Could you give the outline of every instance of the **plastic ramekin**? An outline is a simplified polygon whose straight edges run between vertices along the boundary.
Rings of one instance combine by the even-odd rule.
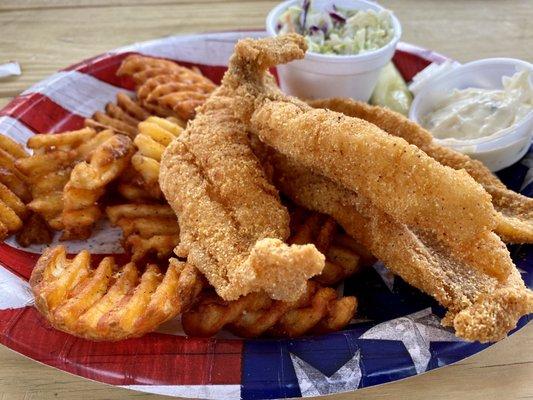
[[[514,75],[518,71],[526,70],[530,71],[530,80],[533,75],[533,64],[521,60],[506,58],[494,58],[475,61],[462,65],[427,82],[412,103],[409,118],[419,124],[423,117],[434,109],[440,101],[454,89],[478,88],[491,89],[502,89],[502,77]],[[509,166],[523,157],[530,147],[533,134],[533,110],[515,125],[487,137],[466,140],[450,139],[439,139],[435,138],[436,142],[466,154],[482,162],[492,171],[497,171]]]
[[[376,84],[380,70],[392,59],[402,32],[400,23],[393,13],[392,20],[394,31],[394,37],[389,43],[380,49],[355,55],[331,55],[308,52],[303,60],[299,60],[277,67],[281,88],[285,93],[306,99],[312,99],[330,97],[347,97],[363,101],[368,101]],[[381,11],[385,9],[376,3],[362,0],[313,0],[313,7],[317,9],[325,9],[333,4],[339,7],[350,9]],[[273,36],[277,35],[277,25],[280,15],[289,7],[299,4],[301,0],[288,0],[275,7],[268,15],[266,21],[266,31]]]

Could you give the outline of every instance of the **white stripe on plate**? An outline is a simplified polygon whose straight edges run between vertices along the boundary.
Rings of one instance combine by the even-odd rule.
[[[36,93],[40,93],[46,96],[65,109],[74,114],[80,115],[84,117],[90,117],[96,110],[103,110],[106,104],[116,100],[116,94],[120,92],[125,92],[132,93],[124,89],[119,88],[99,80],[87,74],[76,71],[60,71],[41,81],[23,92],[23,94]]]
[[[5,240],[5,243],[12,247],[31,253],[37,254],[41,254],[46,248],[55,246],[60,244],[65,246],[69,254],[76,254],[83,250],[89,250],[91,254],[119,254],[124,253],[121,243],[122,237],[122,233],[121,228],[113,227],[108,220],[99,220],[94,228],[90,238],[86,240],[68,241],[59,241],[60,233],[57,231],[51,244],[33,244],[27,247],[23,247],[18,244],[14,236],[12,236]]]
[[[258,31],[245,31],[241,32],[230,32],[194,35],[181,35],[139,43],[118,49],[112,53],[120,53],[130,51],[138,52],[149,56],[158,57],[162,57],[181,61],[201,64],[206,65],[227,65],[229,57],[232,53],[236,42],[240,39],[248,37],[258,38],[266,36],[266,32]]]
[[[9,116],[0,116],[0,133],[5,134],[19,143],[25,146],[27,141],[30,137],[34,135],[34,132],[23,123],[16,119]]]
[[[33,305],[33,296],[28,282],[20,278],[2,266],[0,265],[0,310],[22,308]]]
[[[239,399],[241,395],[241,385],[122,385],[121,387],[133,390],[176,397],[211,399]]]

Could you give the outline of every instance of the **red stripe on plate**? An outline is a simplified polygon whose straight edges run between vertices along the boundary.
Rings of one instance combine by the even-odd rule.
[[[129,55],[136,53],[130,52],[114,54],[104,54],[88,59],[64,69],[64,71],[69,71],[73,70],[90,75],[102,81],[115,86],[130,90],[134,90],[134,83],[130,78],[120,77],[116,76],[116,73],[123,59]]]
[[[9,103],[0,111],[0,115],[6,115],[17,119],[38,133],[55,132],[83,128],[84,118],[78,115],[71,113],[44,95],[37,93],[33,93],[17,97]]]
[[[26,280],[29,280],[32,271],[40,255],[13,247],[5,243],[0,243],[0,264],[17,275]],[[96,268],[102,259],[109,256],[113,257],[118,266],[123,266],[131,261],[131,255],[124,253],[122,254],[91,254],[91,265]],[[74,258],[76,254],[70,253],[67,255],[69,259]]]
[[[406,82],[408,82],[419,72],[430,64],[431,64],[431,61],[424,59],[417,55],[399,50],[396,51],[393,57],[393,62]]]
[[[140,338],[116,342],[91,342],[54,330],[34,308],[12,310],[0,310],[0,342],[18,352],[49,365],[77,375],[115,385],[131,385],[135,384],[152,385],[197,385],[220,384],[241,384],[241,355],[244,347],[241,340],[195,339],[155,333]],[[31,333],[31,340],[27,339]]]
[[[134,90],[134,83],[130,78],[116,76],[116,73],[122,61],[128,56],[134,54],[143,54],[134,52],[127,52],[116,54],[104,54],[84,61],[69,67],[64,71],[74,70],[87,74],[107,83],[130,90]],[[188,68],[194,67],[198,67],[204,76],[212,80],[214,83],[219,84],[227,67],[225,66],[212,66],[192,63],[168,59]]]
[[[40,255],[38,254],[28,252],[12,247],[5,243],[0,243],[0,263],[15,274],[28,281],[36,262]]]

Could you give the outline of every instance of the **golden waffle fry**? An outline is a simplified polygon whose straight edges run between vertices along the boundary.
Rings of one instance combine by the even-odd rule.
[[[29,156],[24,147],[6,135],[0,134],[0,149],[12,156],[15,159],[25,158]]]
[[[337,302],[337,294],[335,290],[331,288],[321,288],[316,291],[307,305],[301,308],[291,310],[282,316],[279,321],[275,324],[271,330],[272,336],[287,337],[296,337],[301,336],[308,332],[318,325],[321,320],[325,318],[330,319],[340,319],[345,321],[347,325],[354,315],[357,303],[355,297],[351,297],[353,306],[350,313],[343,316],[336,315],[332,316],[327,314],[331,311],[337,311],[336,307],[330,307],[330,304],[333,305]]]
[[[63,210],[63,190],[69,179],[73,166],[78,162],[90,159],[95,149],[112,136],[113,132],[109,130],[97,132],[89,127],[75,131],[70,131],[57,134],[42,134],[31,137],[28,141],[28,146],[34,150],[34,154],[30,157],[18,160],[15,164],[18,170],[26,175],[33,199],[28,205],[31,210],[41,215],[52,229],[57,230],[64,229],[61,215]]]
[[[26,203],[31,201],[31,193],[25,179],[24,180],[20,179],[18,174],[8,168],[0,167],[0,183],[6,186],[19,198]]]
[[[192,309],[184,313],[182,317],[183,328],[188,335],[193,336],[207,337],[212,336],[226,326],[235,334],[245,337],[255,337],[265,334],[286,337],[295,337],[316,331],[322,333],[333,330],[341,329],[348,324],[355,314],[357,303],[355,297],[344,297],[338,298],[335,289],[325,288],[309,280],[306,292],[297,300],[293,302],[274,301],[262,292],[251,293],[234,301],[226,302],[212,292],[207,291],[200,295],[200,300]]]
[[[132,164],[134,168],[141,175],[147,190],[153,193],[157,193],[160,198],[160,190],[158,181],[161,156],[168,144],[184,130],[181,127],[173,122],[159,117],[152,116],[138,125],[139,133],[135,138],[134,142],[138,149],[136,153],[132,158]]]
[[[137,130],[134,125],[130,125],[126,122],[120,120],[109,116],[107,114],[100,111],[98,111],[93,114],[92,118],[85,121],[86,125],[98,130],[103,129],[111,129],[117,133],[122,134],[128,136],[132,138],[136,136]]]
[[[170,119],[174,119],[179,126],[185,127],[187,122],[178,117],[178,116],[174,111],[160,106],[156,104],[152,104],[143,102],[143,107],[147,110],[152,114],[160,117]]]
[[[174,62],[159,58],[156,58],[138,55],[130,55],[122,61],[121,65],[117,71],[117,76],[129,76],[133,78],[134,82],[138,85],[142,83],[147,79],[146,76],[149,75],[153,76],[158,75],[166,74],[174,72],[178,72],[184,68]]]
[[[65,186],[63,192],[64,204],[62,214],[62,220],[64,228],[61,240],[84,239],[90,236],[93,225],[100,217],[100,211],[97,201],[105,193],[105,187],[122,173],[129,163],[134,151],[132,140],[123,135],[113,135],[95,149],[89,162],[83,162],[76,164],[71,173],[69,180]]]
[[[10,234],[20,230],[23,226],[23,221],[28,215],[28,211],[24,203],[6,186],[0,183],[0,239],[5,239]]]
[[[30,196],[29,191],[26,185],[26,176],[16,168],[16,161],[27,159],[28,155],[22,146],[10,138],[0,134],[0,233],[0,239],[3,240],[10,234],[19,231],[23,226],[23,221],[28,217],[29,212],[24,203],[29,200]]]
[[[123,232],[124,247],[132,253],[132,260],[136,261],[144,258],[150,254],[154,254],[160,259],[168,258],[179,241],[179,227],[177,219],[172,209],[168,205],[152,204],[121,204],[123,205],[110,206],[106,208],[106,213],[112,224],[121,228]]]
[[[113,341],[140,336],[155,329],[162,323],[173,318],[189,307],[196,298],[203,285],[202,279],[195,268],[172,258],[164,275],[155,264],[147,265],[142,275],[134,263],[130,263],[118,269],[112,256],[104,258],[95,269],[91,268],[91,255],[84,250],[72,259],[67,259],[65,248],[60,245],[45,251],[38,261],[31,275],[30,284],[34,294],[36,307],[52,326],[67,333],[87,339]]]
[[[38,154],[18,162],[17,166],[28,173],[28,179],[32,193],[34,199],[27,205],[31,210],[41,215],[55,231],[62,229],[61,214],[63,207],[63,188],[68,181],[75,157],[75,153],[59,150],[44,154]]]
[[[336,238],[346,236],[337,234],[339,229],[334,220],[330,217],[298,208],[291,213],[291,230],[292,234],[289,240],[290,243],[301,244],[313,243],[326,257],[326,261],[325,266],[321,274],[313,279],[324,285],[333,285],[361,270],[362,266],[358,252],[344,243],[335,243]]]
[[[30,137],[27,142],[27,146],[35,151],[38,150],[43,149],[48,152],[54,150],[61,150],[66,151],[71,150],[94,137],[96,133],[92,128],[85,128],[75,131],[71,131],[54,134],[41,134]]]
[[[158,98],[172,93],[181,92],[197,93],[210,94],[216,88],[215,84],[198,72],[183,68],[180,73],[170,74],[164,74],[155,76],[145,81],[137,90],[137,95],[140,100],[149,102],[153,102]]]
[[[333,239],[333,243],[338,246],[342,247],[346,249],[350,249],[353,253],[359,255],[359,260],[361,267],[368,267],[373,265],[377,260],[370,252],[367,248],[350,236],[343,232],[337,232]]]
[[[154,187],[148,188],[144,181],[143,177],[132,167],[128,167],[120,177],[117,187],[117,190],[122,197],[131,202],[138,203],[145,203],[148,201],[158,200],[162,198],[162,194],[158,186],[155,189]]]
[[[36,213],[32,213],[31,215],[24,224],[21,230],[17,234],[16,239],[19,244],[24,247],[30,246],[32,244],[50,244],[53,238],[53,233],[48,225],[44,219],[40,215]]]
[[[116,133],[123,134],[132,138],[138,134],[137,127],[138,123],[149,117],[150,113],[137,102],[125,93],[121,92],[117,94],[116,103],[109,103],[106,105],[105,112],[98,111],[93,114],[92,118],[86,119],[85,125],[96,130],[111,129]]]
[[[144,84],[140,86],[137,92],[138,98],[145,104],[157,104],[166,109],[173,110],[181,118],[185,120],[191,119],[195,114],[194,110],[205,102],[211,93],[216,87],[213,83],[203,76],[192,71],[188,74],[182,73],[183,74],[162,75],[156,76],[147,80]]]
[[[150,104],[154,113],[160,116],[177,116],[185,121],[195,116],[195,108],[203,104],[212,91],[216,88],[215,84],[201,74],[198,68],[192,69],[181,66],[168,60],[133,55],[126,58],[117,72],[118,76],[131,76],[137,86],[137,97],[146,109]]]

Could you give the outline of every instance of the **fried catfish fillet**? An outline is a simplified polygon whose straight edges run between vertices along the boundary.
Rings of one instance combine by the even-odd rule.
[[[397,221],[436,237],[472,267],[504,281],[513,267],[508,251],[498,236],[493,233],[497,223],[495,211],[488,193],[464,171],[458,171],[442,165],[403,139],[390,135],[371,123],[328,110],[313,108],[301,100],[284,95],[274,84],[268,68],[303,57],[306,49],[305,41],[300,35],[291,34],[259,40],[246,39],[238,42],[228,70],[223,80],[223,86],[231,89],[231,95],[237,106],[232,109],[259,139],[304,166],[365,197],[381,210]]]
[[[289,216],[285,207],[281,205],[277,191],[268,181],[262,168],[250,147],[246,126],[233,116],[235,102],[228,95],[228,88],[223,86],[216,90],[203,106],[197,109],[197,116],[178,137],[166,149],[161,159],[159,182],[166,199],[177,214],[180,228],[180,243],[175,251],[178,256],[184,257],[201,271],[224,300],[234,300],[247,293],[264,290],[271,298],[290,301],[298,298],[305,289],[306,281],[311,277],[320,273],[324,266],[324,256],[312,245],[288,245],[284,243],[289,235]]]
[[[393,272],[412,285],[433,297],[448,310],[443,324],[453,326],[457,335],[464,339],[484,342],[502,339],[514,327],[521,316],[533,312],[533,292],[525,287],[518,271],[514,266],[505,281],[499,281],[490,275],[470,267],[433,236],[399,222],[376,207],[366,198],[341,186],[329,179],[312,172],[282,155],[271,151],[263,160],[274,170],[273,179],[279,189],[297,204],[332,216],[347,233],[365,246]]]
[[[397,136],[418,147],[428,155],[442,164],[458,170],[463,169],[479,183],[483,186],[492,197],[492,203],[498,212],[495,232],[505,241],[511,243],[533,243],[533,199],[521,195],[510,190],[480,162],[454,150],[437,144],[427,130],[398,113],[388,109],[344,98],[331,98],[327,99],[309,101],[310,105],[316,108],[325,108],[342,113],[349,116],[363,119],[376,125],[391,135]]]
[[[72,259],[67,259],[65,249],[62,245],[46,250],[39,259],[31,275],[30,285],[34,294],[36,307],[54,328],[76,336],[97,341],[112,341],[141,336],[155,329],[162,323],[177,316],[189,307],[196,298],[203,285],[201,277],[197,270],[190,265],[171,259],[165,275],[154,265],[148,265],[142,275],[134,263],[130,263],[118,269],[112,256],[104,258],[95,269],[91,268],[91,257],[88,251],[82,251]]]

